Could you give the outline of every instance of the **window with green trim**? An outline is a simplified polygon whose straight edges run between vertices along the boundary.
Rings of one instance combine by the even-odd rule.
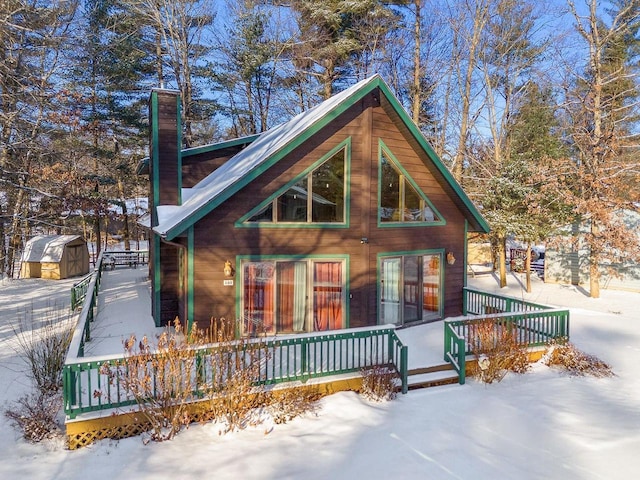
[[[395,223],[419,223],[438,224],[443,223],[440,216],[426,196],[415,184],[386,147],[381,143],[380,148],[379,171],[379,220],[380,224]]]
[[[243,335],[253,336],[265,333],[297,333],[332,330],[344,328],[346,309],[345,261],[337,259],[314,259],[302,258],[292,259],[283,258],[279,259],[247,260],[241,263],[242,306],[243,318],[242,327]]]
[[[347,147],[345,146],[334,153],[327,159],[295,180],[282,191],[278,192],[276,197],[263,204],[250,214],[245,222],[254,223],[345,223],[346,189],[346,167]]]

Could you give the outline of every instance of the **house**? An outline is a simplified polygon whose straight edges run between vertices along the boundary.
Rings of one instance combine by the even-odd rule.
[[[27,241],[21,259],[20,278],[62,279],[87,274],[89,270],[89,256],[87,244],[79,235],[43,235],[34,237]]]
[[[236,321],[237,335],[301,333],[387,324],[406,325],[462,314],[466,272],[466,240],[468,232],[488,232],[488,224],[451,175],[379,75],[360,82],[285,123],[261,134],[189,149],[181,149],[180,103],[177,92],[161,89],[152,91],[150,99],[150,153],[149,162],[151,219],[150,272],[152,287],[152,313],[157,325],[164,325],[178,317],[185,323],[207,326],[212,318]]]
[[[589,285],[590,278],[589,267],[589,250],[583,238],[589,233],[590,225],[587,221],[581,224],[575,223],[565,228],[564,233],[546,248],[544,281],[550,283],[561,283],[577,285]],[[600,267],[600,286],[605,289],[635,291],[640,293],[640,265],[637,254],[635,259],[630,255],[620,258],[620,255],[604,255]],[[640,244],[640,210],[622,209],[611,214],[628,230],[628,245]]]

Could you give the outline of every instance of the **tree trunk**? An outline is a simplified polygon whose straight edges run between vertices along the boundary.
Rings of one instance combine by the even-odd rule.
[[[593,298],[600,298],[600,286],[599,282],[600,278],[600,272],[599,267],[600,259],[600,255],[597,250],[592,248],[589,258],[590,296]],[[597,238],[599,234],[599,227],[594,219],[592,219],[590,228],[592,239],[591,241],[593,245],[597,243]]]
[[[126,203],[126,198],[124,190],[124,185],[121,177],[118,180],[118,185],[119,195],[122,202],[123,229],[124,249],[126,250],[130,250],[130,239],[129,220],[128,211]]]
[[[526,292],[530,294],[532,290],[531,279],[531,245],[527,243],[526,251],[525,264],[524,262],[526,285]]]
[[[506,267],[506,238],[503,234],[498,237],[497,248],[499,268],[499,283],[501,289],[507,286]]]
[[[421,99],[421,64],[420,60],[421,40],[421,0],[415,0],[415,12],[414,35],[413,83],[412,116],[413,121],[419,126]]]

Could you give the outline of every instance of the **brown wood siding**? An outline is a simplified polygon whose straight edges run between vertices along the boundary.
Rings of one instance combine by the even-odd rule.
[[[464,215],[434,178],[426,163],[426,156],[417,154],[381,107],[376,106],[367,111],[366,106],[377,103],[372,95],[345,113],[224,203],[195,225],[194,288],[194,316],[197,321],[208,324],[210,317],[236,319],[236,286],[224,287],[223,265],[226,260],[232,261],[237,270],[233,283],[240,281],[240,265],[236,265],[236,255],[349,255],[350,328],[377,324],[377,254],[434,249],[452,251],[458,260],[454,266],[449,266],[443,257],[445,285],[445,317],[461,313],[462,304],[464,233]],[[350,228],[325,229],[309,228],[235,228],[233,223],[348,137],[351,137],[351,175]],[[377,226],[378,152],[378,137],[382,139],[447,222],[444,226],[381,228]],[[368,237],[368,243],[361,243],[362,237]]]
[[[161,268],[160,317],[160,324],[165,325],[170,324],[176,317],[180,317],[179,302],[178,251],[176,246],[161,242],[160,246]]]
[[[154,165],[150,168],[157,168],[159,175],[159,205],[177,205],[178,201],[179,189],[177,171],[178,173],[178,127],[177,94],[173,92],[158,91],[158,130],[159,136],[158,165]],[[152,164],[153,156],[150,160]]]
[[[182,184],[183,188],[189,188],[193,186],[203,179],[222,165],[230,158],[242,150],[244,145],[233,147],[193,155],[183,156],[182,161]]]

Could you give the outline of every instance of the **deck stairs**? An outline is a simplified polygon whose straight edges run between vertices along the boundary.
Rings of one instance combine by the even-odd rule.
[[[408,390],[414,390],[424,388],[428,388],[446,385],[457,384],[459,381],[458,373],[454,369],[452,365],[448,363],[444,363],[442,364],[426,367],[410,369],[408,372]]]

